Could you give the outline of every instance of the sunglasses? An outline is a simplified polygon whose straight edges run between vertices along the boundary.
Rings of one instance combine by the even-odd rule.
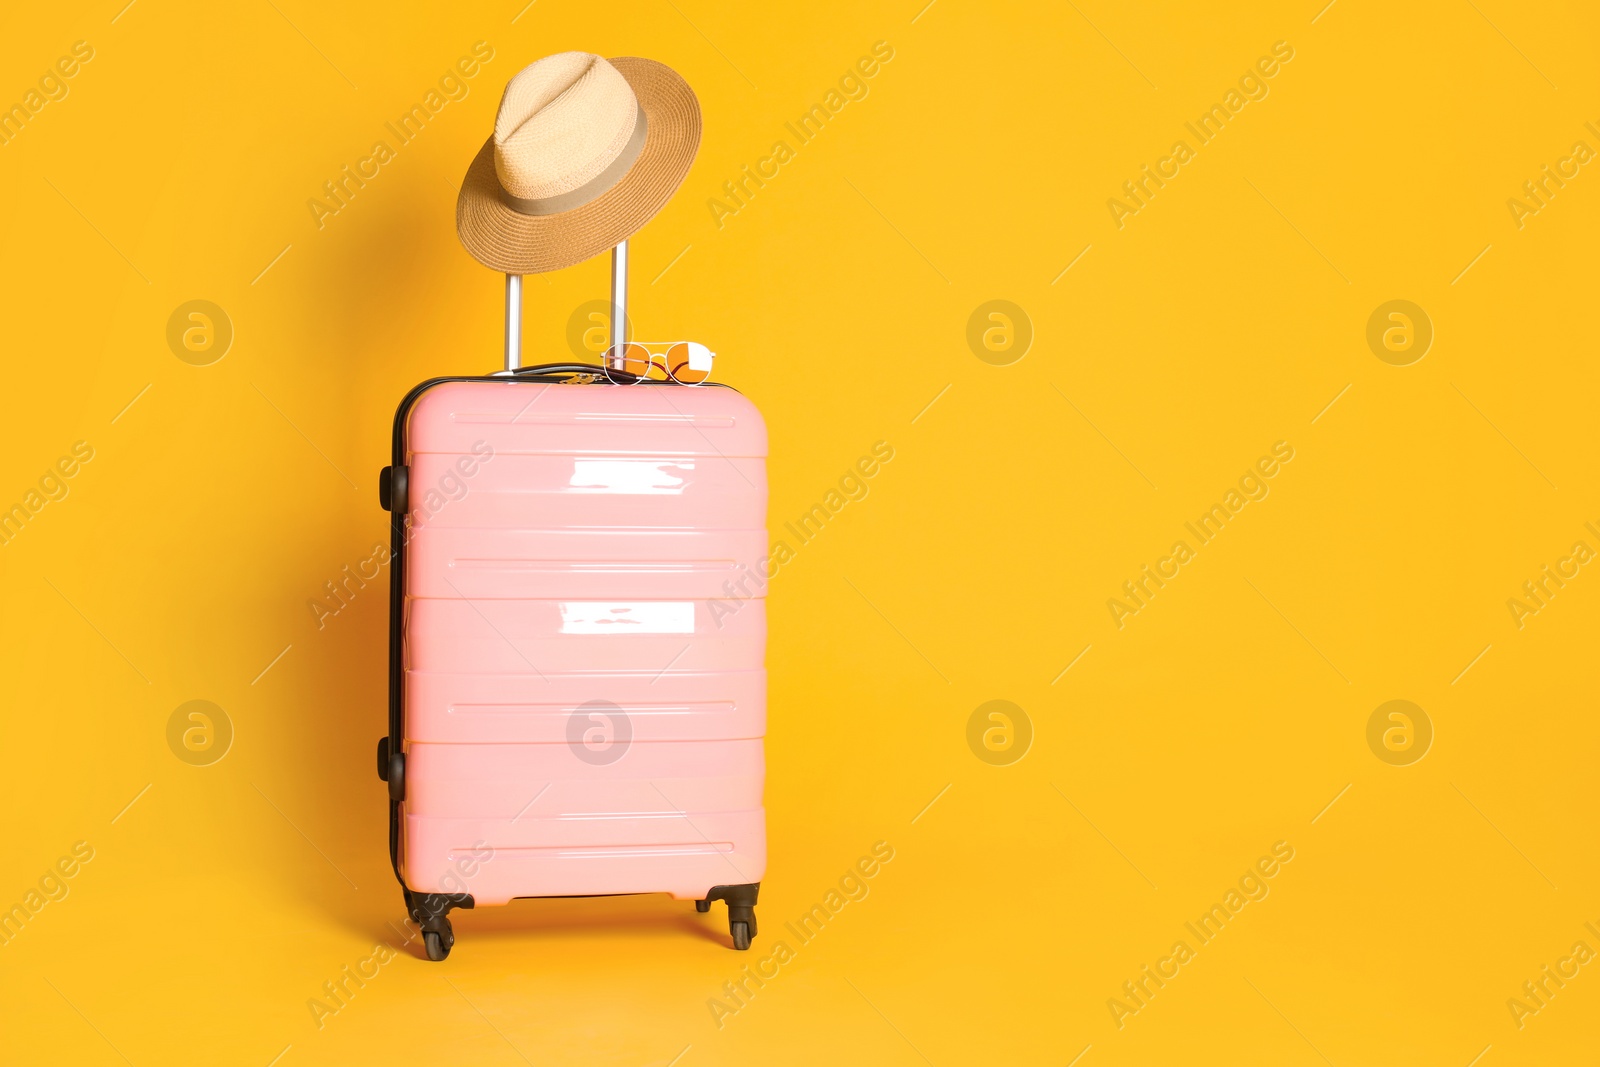
[[[664,380],[660,377],[652,378],[652,371],[659,371],[665,379],[681,385],[700,385],[709,379],[716,354],[699,342],[679,341],[675,342],[629,342],[613,346],[606,350],[602,363],[608,380],[615,384],[634,384],[649,380]]]

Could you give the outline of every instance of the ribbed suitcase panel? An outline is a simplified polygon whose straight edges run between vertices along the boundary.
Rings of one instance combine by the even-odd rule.
[[[709,599],[744,595],[724,586],[751,572],[765,552],[761,529],[586,530],[425,527],[407,545],[418,581],[407,593],[417,598],[575,598],[584,597]],[[754,579],[746,577],[745,589],[754,590]]]
[[[440,385],[418,400],[411,413],[412,428],[425,427],[426,438],[413,435],[409,442],[412,455],[431,453],[470,455],[475,442],[488,441],[497,454],[524,453],[555,455],[649,455],[663,458],[700,456],[765,458],[767,451],[766,427],[755,407],[736,391],[718,388],[622,387],[460,382]],[[508,387],[515,392],[509,399],[489,392]],[[590,394],[577,400],[575,392]]]
[[[408,751],[407,805],[410,816],[455,819],[489,818],[498,822],[501,832],[519,834],[515,828],[545,820],[563,821],[586,816],[608,844],[618,842],[612,831],[599,828],[609,819],[674,813],[694,819],[704,814],[760,808],[763,766],[762,739],[707,741],[641,741],[634,739],[614,762],[598,764],[577,759],[565,744],[413,744]]]
[[[650,892],[698,898],[714,885],[759,881],[764,872],[765,609],[751,573],[765,552],[765,428],[752,405],[731,390],[484,383],[443,384],[421,397],[411,413],[404,647],[407,761],[402,867],[412,890],[472,893],[480,905],[526,896]]]
[[[711,456],[662,459],[658,456],[535,455],[501,452],[486,438],[478,454],[428,454],[414,456],[410,471],[412,517],[424,519],[428,527],[511,528],[532,514],[545,529],[632,530],[760,529],[764,524],[765,495],[756,491],[764,482],[764,461],[758,458]]]
[[[596,698],[595,675],[546,673],[543,684],[532,686],[525,674],[511,677],[490,673],[443,673],[412,671],[407,676],[408,740],[412,742],[566,744],[572,711],[592,699],[609,699],[629,716],[634,741],[666,741],[759,739],[764,736],[766,720],[766,677],[764,671],[681,672],[637,676],[609,675],[632,684],[618,684],[613,696]],[[640,698],[638,681],[644,681],[647,694]],[[518,699],[507,699],[507,691],[519,691]]]
[[[482,829],[481,820],[452,820],[407,816],[403,824],[406,849],[403,868],[408,886],[419,892],[473,892],[477,906],[501,905],[518,896],[571,896],[664,892],[680,899],[699,899],[714,885],[756,883],[765,875],[766,857],[764,811],[756,809],[683,818],[655,818],[631,820],[573,821],[567,824],[579,840],[571,844],[497,845],[478,850],[455,843],[475,840]],[[520,829],[506,834],[512,841],[520,837]],[[488,857],[471,863],[473,855]],[[608,844],[606,836],[622,839]]]
[[[597,690],[584,699],[599,699],[611,676],[625,690],[653,691],[653,680],[668,671],[708,672],[757,669],[762,662],[765,640],[764,602],[752,600],[718,619],[723,625],[719,631],[711,617],[720,611],[704,601],[662,601],[470,600],[423,599],[410,602],[406,641],[406,666],[413,670],[535,675],[520,692],[538,696],[544,684],[540,679],[554,672],[601,672],[593,680]]]

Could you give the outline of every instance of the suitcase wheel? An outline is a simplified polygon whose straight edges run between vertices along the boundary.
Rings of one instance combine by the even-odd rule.
[[[452,908],[473,909],[476,903],[470,894],[414,893],[403,886],[407,910],[412,921],[421,927],[424,952],[427,959],[436,962],[446,959],[454,945],[453,928],[447,916]]]
[[[441,921],[442,931],[424,931],[423,936],[425,953],[428,959],[435,962],[443,961],[449,954],[454,942],[453,931],[447,918]]]
[[[712,887],[703,898],[695,901],[697,913],[708,913],[713,901],[722,900],[728,905],[729,929],[733,947],[739,951],[748,951],[757,932],[755,909],[761,884],[757,882],[737,885],[721,885]]]

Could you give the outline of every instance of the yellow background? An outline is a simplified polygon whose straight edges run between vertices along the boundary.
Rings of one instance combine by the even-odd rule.
[[[6,388],[0,391],[0,505],[10,507],[79,439],[96,455],[0,554],[7,771],[0,785],[0,904],[10,907],[78,840],[96,855],[0,954],[1,1056],[18,1063],[666,1063],[1415,1064],[1552,1064],[1593,1053],[1600,1010],[1600,966],[1590,964],[1519,1030],[1505,1003],[1600,924],[1593,659],[1600,581],[1591,563],[1519,630],[1505,602],[1600,524],[1594,441],[1594,257],[1600,186],[1591,163],[1519,230],[1505,202],[1600,124],[1595,13],[1576,3],[1069,5],[642,3],[319,4],[98,2],[9,11],[0,44],[0,103],[18,99],[79,39],[96,55],[0,154]],[[568,48],[659,58],[688,77],[706,114],[701,154],[674,203],[634,241],[636,334],[704,339],[770,422],[773,532],[817,501],[880,439],[896,456],[775,580],[770,605],[769,865],[753,954],[728,950],[725,918],[660,898],[528,902],[456,916],[457,950],[436,966],[408,947],[319,1030],[305,1002],[395,932],[403,907],[385,855],[385,802],[371,752],[384,727],[386,593],[373,584],[319,632],[306,602],[387,534],[375,494],[396,401],[421,378],[497,367],[502,283],[456,244],[453,199],[510,75],[539,56]],[[1120,631],[1105,605],[1280,439],[1296,458]],[[1269,887],[1120,1030],[1106,1005],[1279,840],[1296,850]],[[341,212],[317,228],[306,204],[481,39],[496,56]],[[1121,230],[1105,204],[1282,39],[1295,58]],[[707,1005],[880,839],[896,858],[721,1029]],[[895,57],[721,229],[706,204],[881,39]],[[528,358],[565,358],[569,315],[606,291],[601,259],[527,285]],[[1425,308],[1436,337],[1420,363],[1391,367],[1366,346],[1367,317],[1392,298]],[[172,709],[198,698],[225,708],[236,736],[220,763],[186,766],[165,742]],[[224,307],[236,336],[220,363],[192,367],[167,348],[168,315],[192,298]],[[1424,708],[1436,736],[1421,762],[1391,767],[1367,748],[1367,718],[1391,698]],[[968,316],[992,298],[1025,308],[1036,338],[1019,363],[993,367],[967,347]],[[992,767],[967,748],[967,718],[991,698],[1023,707],[1035,734],[1021,761]]]

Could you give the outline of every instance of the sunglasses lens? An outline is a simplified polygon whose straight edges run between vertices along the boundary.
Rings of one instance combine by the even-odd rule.
[[[701,384],[709,379],[715,355],[705,345],[695,342],[680,342],[671,346],[666,357],[671,377],[680,384],[691,385]]]
[[[632,384],[648,375],[651,365],[651,358],[647,349],[642,345],[634,343],[627,343],[619,346],[615,346],[606,353],[605,366],[608,378],[617,384]]]

